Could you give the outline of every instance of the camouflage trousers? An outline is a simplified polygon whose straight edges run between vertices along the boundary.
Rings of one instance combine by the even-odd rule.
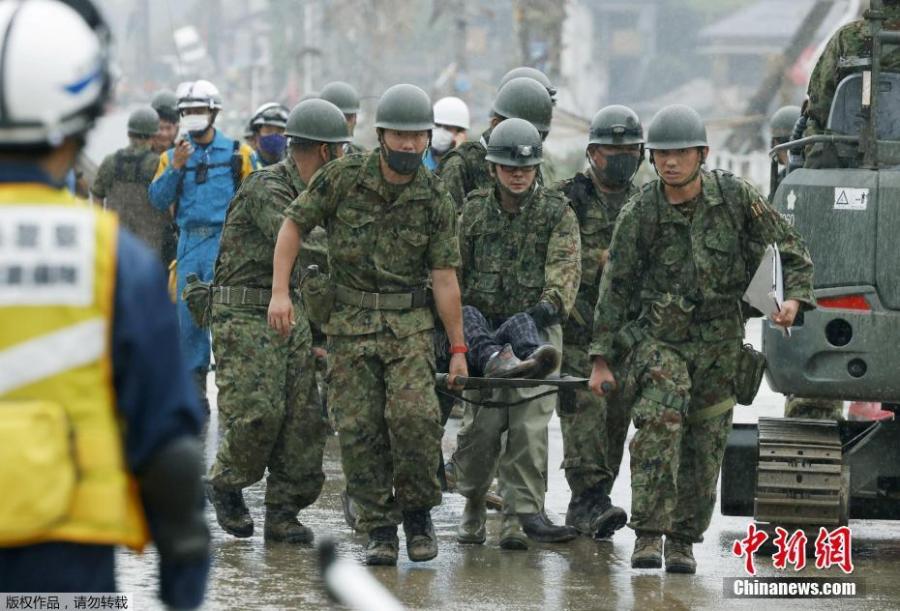
[[[699,542],[710,523],[714,509],[717,482],[731,425],[734,400],[733,386],[741,344],[739,339],[713,341],[693,340],[673,345],[646,336],[631,351],[615,371],[621,388],[632,389],[636,396],[632,409],[632,417],[637,430],[630,444],[632,498],[631,527],[638,531],[669,534],[693,542]]]
[[[788,395],[785,400],[784,415],[787,418],[822,419],[841,421],[843,418],[843,401],[837,400],[805,398],[792,395]]]
[[[548,448],[548,426],[556,405],[556,394],[517,405],[502,408],[468,405],[457,438],[457,447],[451,459],[457,476],[457,492],[469,498],[477,498],[486,495],[496,473],[499,480],[499,489],[504,502],[504,513],[537,513],[544,509]],[[492,400],[513,402],[545,392],[543,388],[530,389],[499,389],[493,392]],[[562,346],[562,328],[557,323],[542,331],[542,338],[561,350]],[[467,392],[465,398],[475,398]],[[506,432],[506,443],[501,441]]]
[[[630,420],[631,396],[626,396],[627,390],[621,390],[610,397],[601,399],[585,387],[559,395],[559,412],[564,454],[564,459],[562,464],[573,498],[599,486],[609,494],[617,477],[622,459]],[[568,345],[564,347],[562,371],[574,376],[590,377],[592,366],[587,345]]]
[[[315,380],[309,327],[302,309],[297,314],[297,324],[289,338],[284,339],[268,327],[265,307],[222,305],[214,304],[211,330],[215,341],[216,374],[221,440],[209,479],[217,486],[232,489],[242,489],[260,480],[268,469],[265,503],[269,506],[299,511],[317,500],[324,482],[322,466],[325,429],[320,410]]]
[[[358,530],[368,532],[375,528],[399,524],[402,520],[401,510],[429,509],[441,502],[441,491],[437,476],[443,430],[434,386],[435,358],[431,329],[399,339],[388,330],[371,334],[352,336],[328,336],[328,401],[339,435],[343,469],[347,482],[347,492],[357,506]]]

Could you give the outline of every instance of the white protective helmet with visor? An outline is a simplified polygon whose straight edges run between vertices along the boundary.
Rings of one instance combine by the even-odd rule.
[[[102,113],[110,96],[113,72],[110,62],[111,34],[99,10],[88,0],[14,0],[0,2],[0,147],[9,148],[56,147],[66,137],[85,134]]]

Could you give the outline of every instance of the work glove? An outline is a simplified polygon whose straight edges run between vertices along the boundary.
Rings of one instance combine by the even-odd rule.
[[[545,301],[541,301],[526,311],[532,318],[539,329],[543,329],[549,326],[560,322],[559,314],[557,308],[552,303]]]

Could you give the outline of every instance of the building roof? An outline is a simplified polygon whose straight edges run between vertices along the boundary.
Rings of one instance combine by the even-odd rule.
[[[796,31],[817,0],[759,0],[702,29],[699,35],[702,52],[708,54],[768,54],[781,52],[788,44]],[[850,0],[838,0],[833,4],[829,13],[817,32],[816,39],[827,38],[835,23],[843,17],[850,4]]]

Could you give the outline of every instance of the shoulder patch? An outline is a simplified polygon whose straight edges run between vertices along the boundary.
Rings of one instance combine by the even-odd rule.
[[[470,192],[466,195],[466,200],[488,197],[492,195],[493,187],[482,187],[474,190]]]

